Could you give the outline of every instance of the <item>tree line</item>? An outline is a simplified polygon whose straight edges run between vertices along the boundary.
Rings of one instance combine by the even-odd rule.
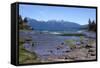
[[[28,30],[32,30],[34,29],[30,26],[29,26],[27,22],[28,22],[26,16],[23,20],[20,14],[19,16],[19,29]]]
[[[88,25],[88,30],[91,31],[95,31],[96,32],[97,31],[96,26],[96,22],[93,20],[92,22],[89,18]]]

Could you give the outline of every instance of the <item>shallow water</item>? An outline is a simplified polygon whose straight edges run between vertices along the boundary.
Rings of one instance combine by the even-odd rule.
[[[24,38],[27,38],[31,36],[32,40],[33,40],[34,43],[35,41],[34,46],[35,47],[30,46],[30,43],[29,45],[30,47],[29,48],[30,50],[28,51],[34,51],[39,55],[64,55],[65,50],[66,51],[70,51],[71,50],[67,45],[63,44],[63,48],[58,50],[57,51],[57,47],[61,46],[61,43],[64,43],[64,40],[70,40],[68,39],[78,40],[81,38],[77,36],[61,36],[50,34],[42,34],[36,33],[38,34],[31,32],[27,32],[23,33],[25,32],[20,32],[20,36]]]
[[[66,40],[77,40],[80,44],[80,36],[62,36],[54,34],[49,34],[37,32],[32,31],[34,32],[26,31],[20,31],[19,34],[20,38],[26,39],[30,39],[31,37],[32,41],[33,43],[34,41],[34,46],[33,46],[29,43],[25,42],[23,45],[25,49],[31,52],[35,52],[40,60],[43,61],[47,61],[48,63],[48,57],[50,57],[54,60],[52,61],[56,61],[56,58],[57,60],[59,56],[61,60],[62,57],[66,57],[64,56],[69,52],[67,51],[71,51],[70,47],[68,46],[66,46],[68,45],[63,42]],[[87,43],[86,39],[87,40],[90,38],[85,37],[83,38],[85,38],[84,42],[85,42],[86,45]],[[64,59],[63,59],[64,61],[66,60]],[[93,36],[94,38],[94,33]],[[61,44],[64,43],[63,45]],[[58,48],[60,49],[57,49]]]

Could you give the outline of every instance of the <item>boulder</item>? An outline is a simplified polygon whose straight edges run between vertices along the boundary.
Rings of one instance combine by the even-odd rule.
[[[92,45],[88,44],[86,44],[85,48],[92,48]]]
[[[76,45],[81,45],[81,42],[76,42]]]
[[[91,53],[91,56],[96,56],[96,53]]]
[[[87,51],[90,52],[95,52],[97,50],[95,48],[91,48]]]

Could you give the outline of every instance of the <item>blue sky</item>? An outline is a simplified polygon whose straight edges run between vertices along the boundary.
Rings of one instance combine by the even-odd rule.
[[[23,17],[21,18],[27,17],[39,20],[45,20],[43,21],[54,20],[62,20],[66,21],[75,22],[79,24],[83,25],[88,23],[89,18],[92,20],[96,20],[96,9],[90,8],[82,8],[68,7],[62,7],[50,6],[46,6],[34,5],[30,5],[20,4],[19,7],[19,14]]]

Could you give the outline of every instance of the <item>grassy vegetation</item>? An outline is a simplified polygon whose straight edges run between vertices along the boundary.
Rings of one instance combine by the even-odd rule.
[[[95,43],[96,41],[92,39],[89,39],[88,42],[89,45],[91,45]]]
[[[72,49],[76,47],[75,44],[76,41],[74,40],[65,40],[65,44],[71,48]]]
[[[61,36],[83,36],[83,34],[61,34]]]
[[[37,62],[37,56],[35,52],[32,52],[32,53],[25,50],[23,46],[24,41],[23,40],[19,40],[19,64],[29,63],[33,63]]]
[[[84,40],[84,36],[80,36],[80,41],[83,41]]]
[[[31,43],[32,43],[34,47],[34,41],[33,43],[31,38],[27,39],[25,39],[19,38],[19,64],[31,63],[35,63],[38,62],[36,53],[34,52],[30,52],[24,49],[23,44],[26,42],[24,41],[29,41],[31,45]],[[28,25],[27,20],[27,18],[23,19],[22,18],[20,14],[19,17],[19,31],[26,31],[24,32],[32,31],[34,29],[32,27]]]

